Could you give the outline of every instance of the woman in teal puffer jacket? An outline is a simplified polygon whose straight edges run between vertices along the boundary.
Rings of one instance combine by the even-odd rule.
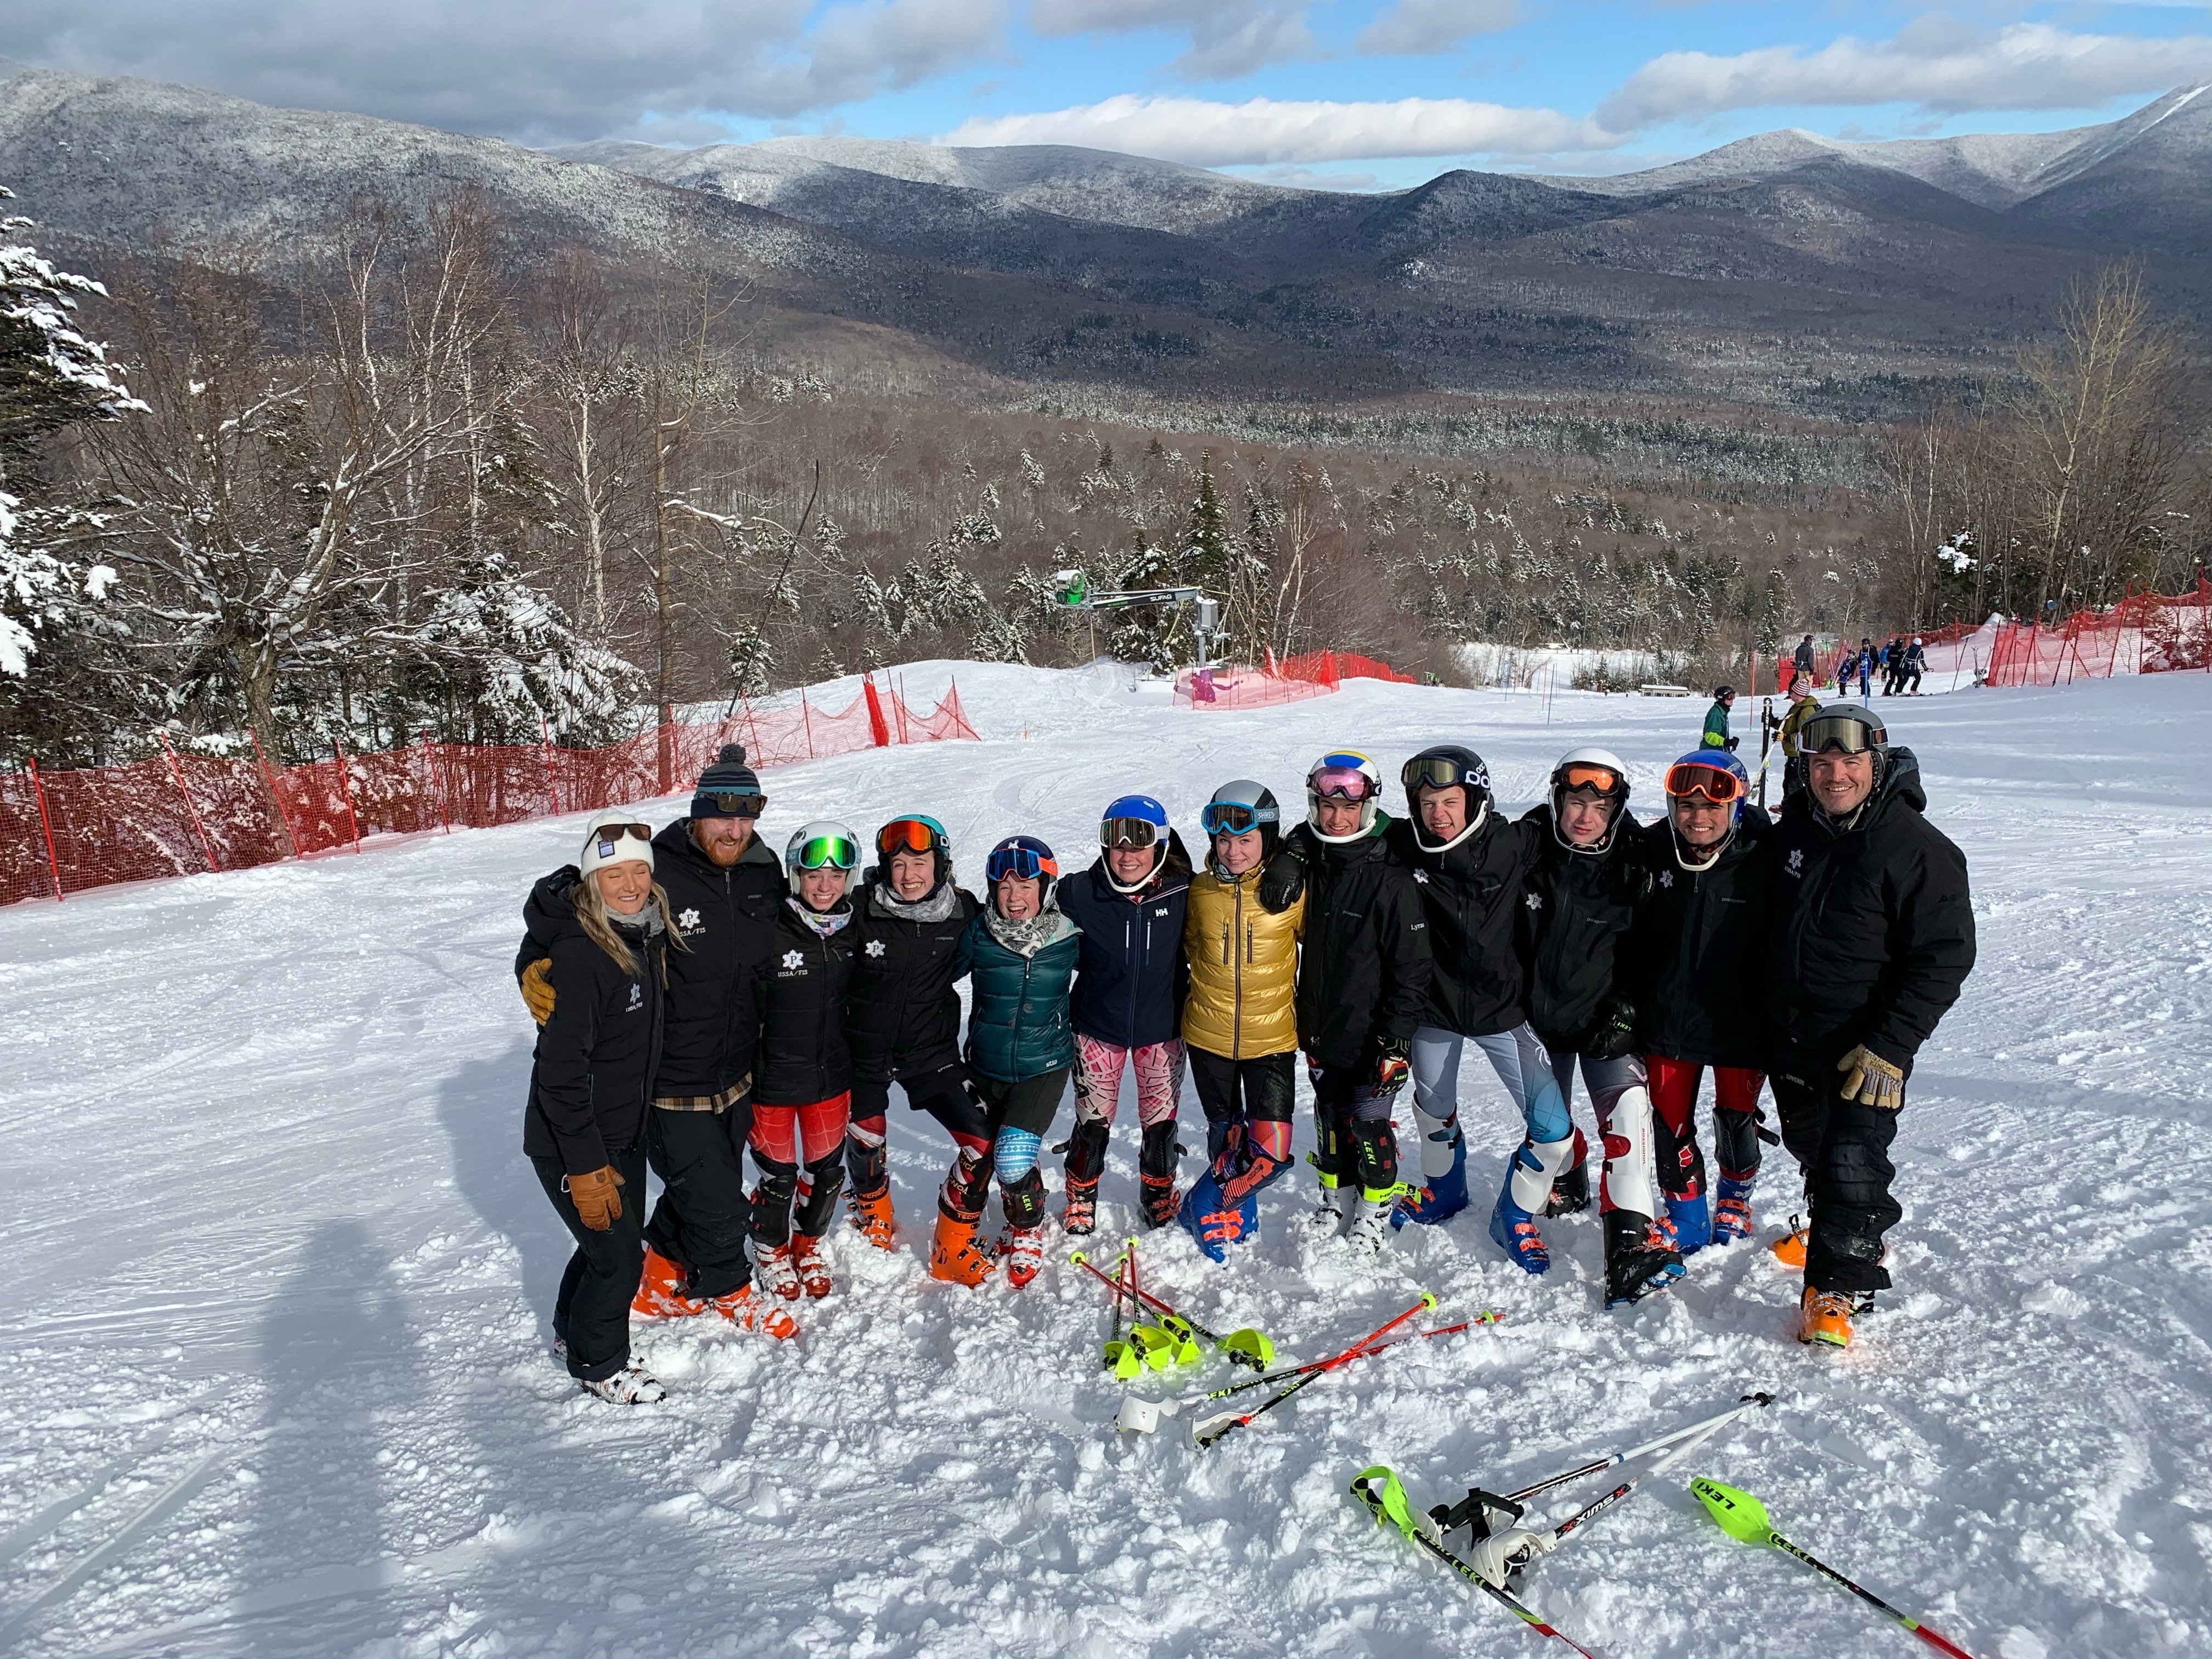
[[[987,863],[989,902],[969,925],[956,957],[956,973],[973,975],[966,1060],[993,1134],[988,1157],[962,1156],[942,1193],[930,1267],[932,1276],[971,1285],[981,1282],[994,1265],[975,1244],[975,1235],[995,1169],[1006,1225],[997,1250],[1006,1261],[1006,1283],[1018,1290],[1035,1278],[1042,1262],[1043,1186],[1036,1157],[1066,1089],[1075,1052],[1068,1001],[1079,951],[1080,929],[1056,908],[1057,864],[1049,847],[1034,838],[1017,836],[994,847]]]

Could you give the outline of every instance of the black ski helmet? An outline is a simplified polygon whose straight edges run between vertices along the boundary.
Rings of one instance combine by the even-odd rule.
[[[1428,850],[1435,851],[1424,833],[1417,793],[1423,788],[1461,787],[1464,793],[1468,825],[1455,842],[1473,834],[1483,825],[1492,799],[1487,764],[1473,750],[1457,744],[1438,744],[1425,749],[1405,763],[1401,771],[1412,828],[1418,843]]]

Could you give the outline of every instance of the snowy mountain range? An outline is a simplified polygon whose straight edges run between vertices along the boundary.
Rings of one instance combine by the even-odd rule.
[[[1211,399],[1576,390],[1866,407],[1918,380],[1984,374],[2078,275],[2115,252],[2137,253],[2160,301],[2186,319],[2212,316],[2212,96],[2181,88],[2119,122],[2059,133],[1846,143],[1796,131],[1765,134],[1654,170],[1607,178],[1540,178],[1454,170],[1411,190],[1364,196],[1283,188],[1158,161],[1064,146],[968,149],[823,136],[679,150],[611,141],[550,152],[350,114],[276,109],[180,86],[0,66],[0,173],[52,243],[99,258],[160,240],[254,239],[281,249],[363,194],[416,202],[461,184],[488,193],[524,260],[563,242],[597,247],[617,263],[670,252],[751,279],[768,345],[832,368],[985,389],[1085,381]]]

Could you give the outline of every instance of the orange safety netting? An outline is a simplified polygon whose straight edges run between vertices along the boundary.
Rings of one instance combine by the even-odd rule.
[[[1335,691],[1342,679],[1359,678],[1413,684],[1413,677],[1399,672],[1381,661],[1354,653],[1322,651],[1278,660],[1270,652],[1265,666],[1231,665],[1182,672],[1176,679],[1176,706],[1219,710],[1272,707]]]
[[[727,743],[742,743],[757,769],[897,744],[976,738],[953,687],[927,715],[864,679],[862,695],[839,714],[813,707],[802,691],[794,702],[757,708],[748,702],[720,721],[661,724],[612,746],[589,750],[418,742],[400,750],[270,769],[256,759],[163,753],[123,766],[58,772],[0,773],[0,904],[131,881],[234,869],[359,846],[362,836],[507,823],[534,817],[600,809],[684,789]]]
[[[2177,595],[2130,594],[2107,610],[2078,610],[2063,622],[2051,624],[2008,623],[1996,629],[1986,672],[1986,683],[1992,687],[2057,686],[2081,678],[2102,678],[2119,675],[2212,669],[2212,587],[2201,577],[2195,592]]]

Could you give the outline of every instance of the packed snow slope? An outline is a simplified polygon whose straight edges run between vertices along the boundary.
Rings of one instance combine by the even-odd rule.
[[[1205,1454],[1181,1437],[1116,1437],[1117,1389],[1097,1368],[1107,1310],[1054,1232],[1046,1273],[1021,1295],[932,1283],[922,1256],[945,1151],[933,1125],[893,1107],[896,1253],[834,1239],[839,1288],[780,1346],[709,1320],[638,1330],[637,1350],[673,1390],[665,1406],[622,1410],[585,1399],[548,1356],[547,1313],[568,1245],[518,1149],[532,1034],[509,975],[526,884],[569,855],[580,819],[424,838],[313,862],[111,891],[0,912],[0,1119],[10,1147],[0,1295],[0,1648],[23,1655],[907,1656],[1534,1656],[1546,1643],[1364,1515],[1345,1485],[1364,1464],[1392,1463],[1423,1506],[1478,1484],[1503,1491],[1717,1410],[1755,1386],[1779,1402],[1601,1520],[1536,1569],[1530,1599],[1566,1631],[1620,1657],[1898,1656],[1912,1638],[1784,1557],[1724,1539],[1685,1493],[1705,1473],[1760,1495],[1785,1533],[1984,1655],[2133,1658],[2212,1651],[2212,677],[2172,675],[2048,691],[1970,692],[1881,705],[1923,761],[1936,817],[1972,857],[1983,953],[1963,1001],[1920,1059],[1899,1142],[1898,1285],[1844,1356],[1790,1340],[1794,1283],[1756,1246],[1702,1253],[1677,1294],[1605,1314],[1594,1216],[1552,1223],[1554,1270],[1528,1279],[1486,1242],[1483,1218],[1519,1126],[1486,1072],[1462,1079],[1477,1208],[1364,1262],[1298,1237],[1307,1177],[1267,1194],[1260,1245],[1215,1269],[1179,1234],[1146,1238],[1147,1273],[1217,1329],[1256,1322],[1298,1356],[1333,1351],[1431,1291],[1449,1319],[1495,1309],[1502,1324],[1364,1360]],[[1313,755],[1349,744],[1397,764],[1430,740],[1471,741],[1517,808],[1571,744],[1605,740],[1627,757],[1646,816],[1664,763],[1693,744],[1703,702],[1349,684],[1340,695],[1262,714],[1191,714],[1093,677],[958,665],[959,687],[985,742],[890,750],[771,774],[769,830],[926,809],[946,819],[971,884],[990,840],[1024,829],[1085,862],[1098,806],[1129,788],[1160,794],[1188,834],[1212,785],[1249,773],[1291,801]],[[1133,1224],[1133,1109],[1117,1133],[1102,1246]],[[1758,1210],[1769,1238],[1796,1194],[1773,1151]]]

